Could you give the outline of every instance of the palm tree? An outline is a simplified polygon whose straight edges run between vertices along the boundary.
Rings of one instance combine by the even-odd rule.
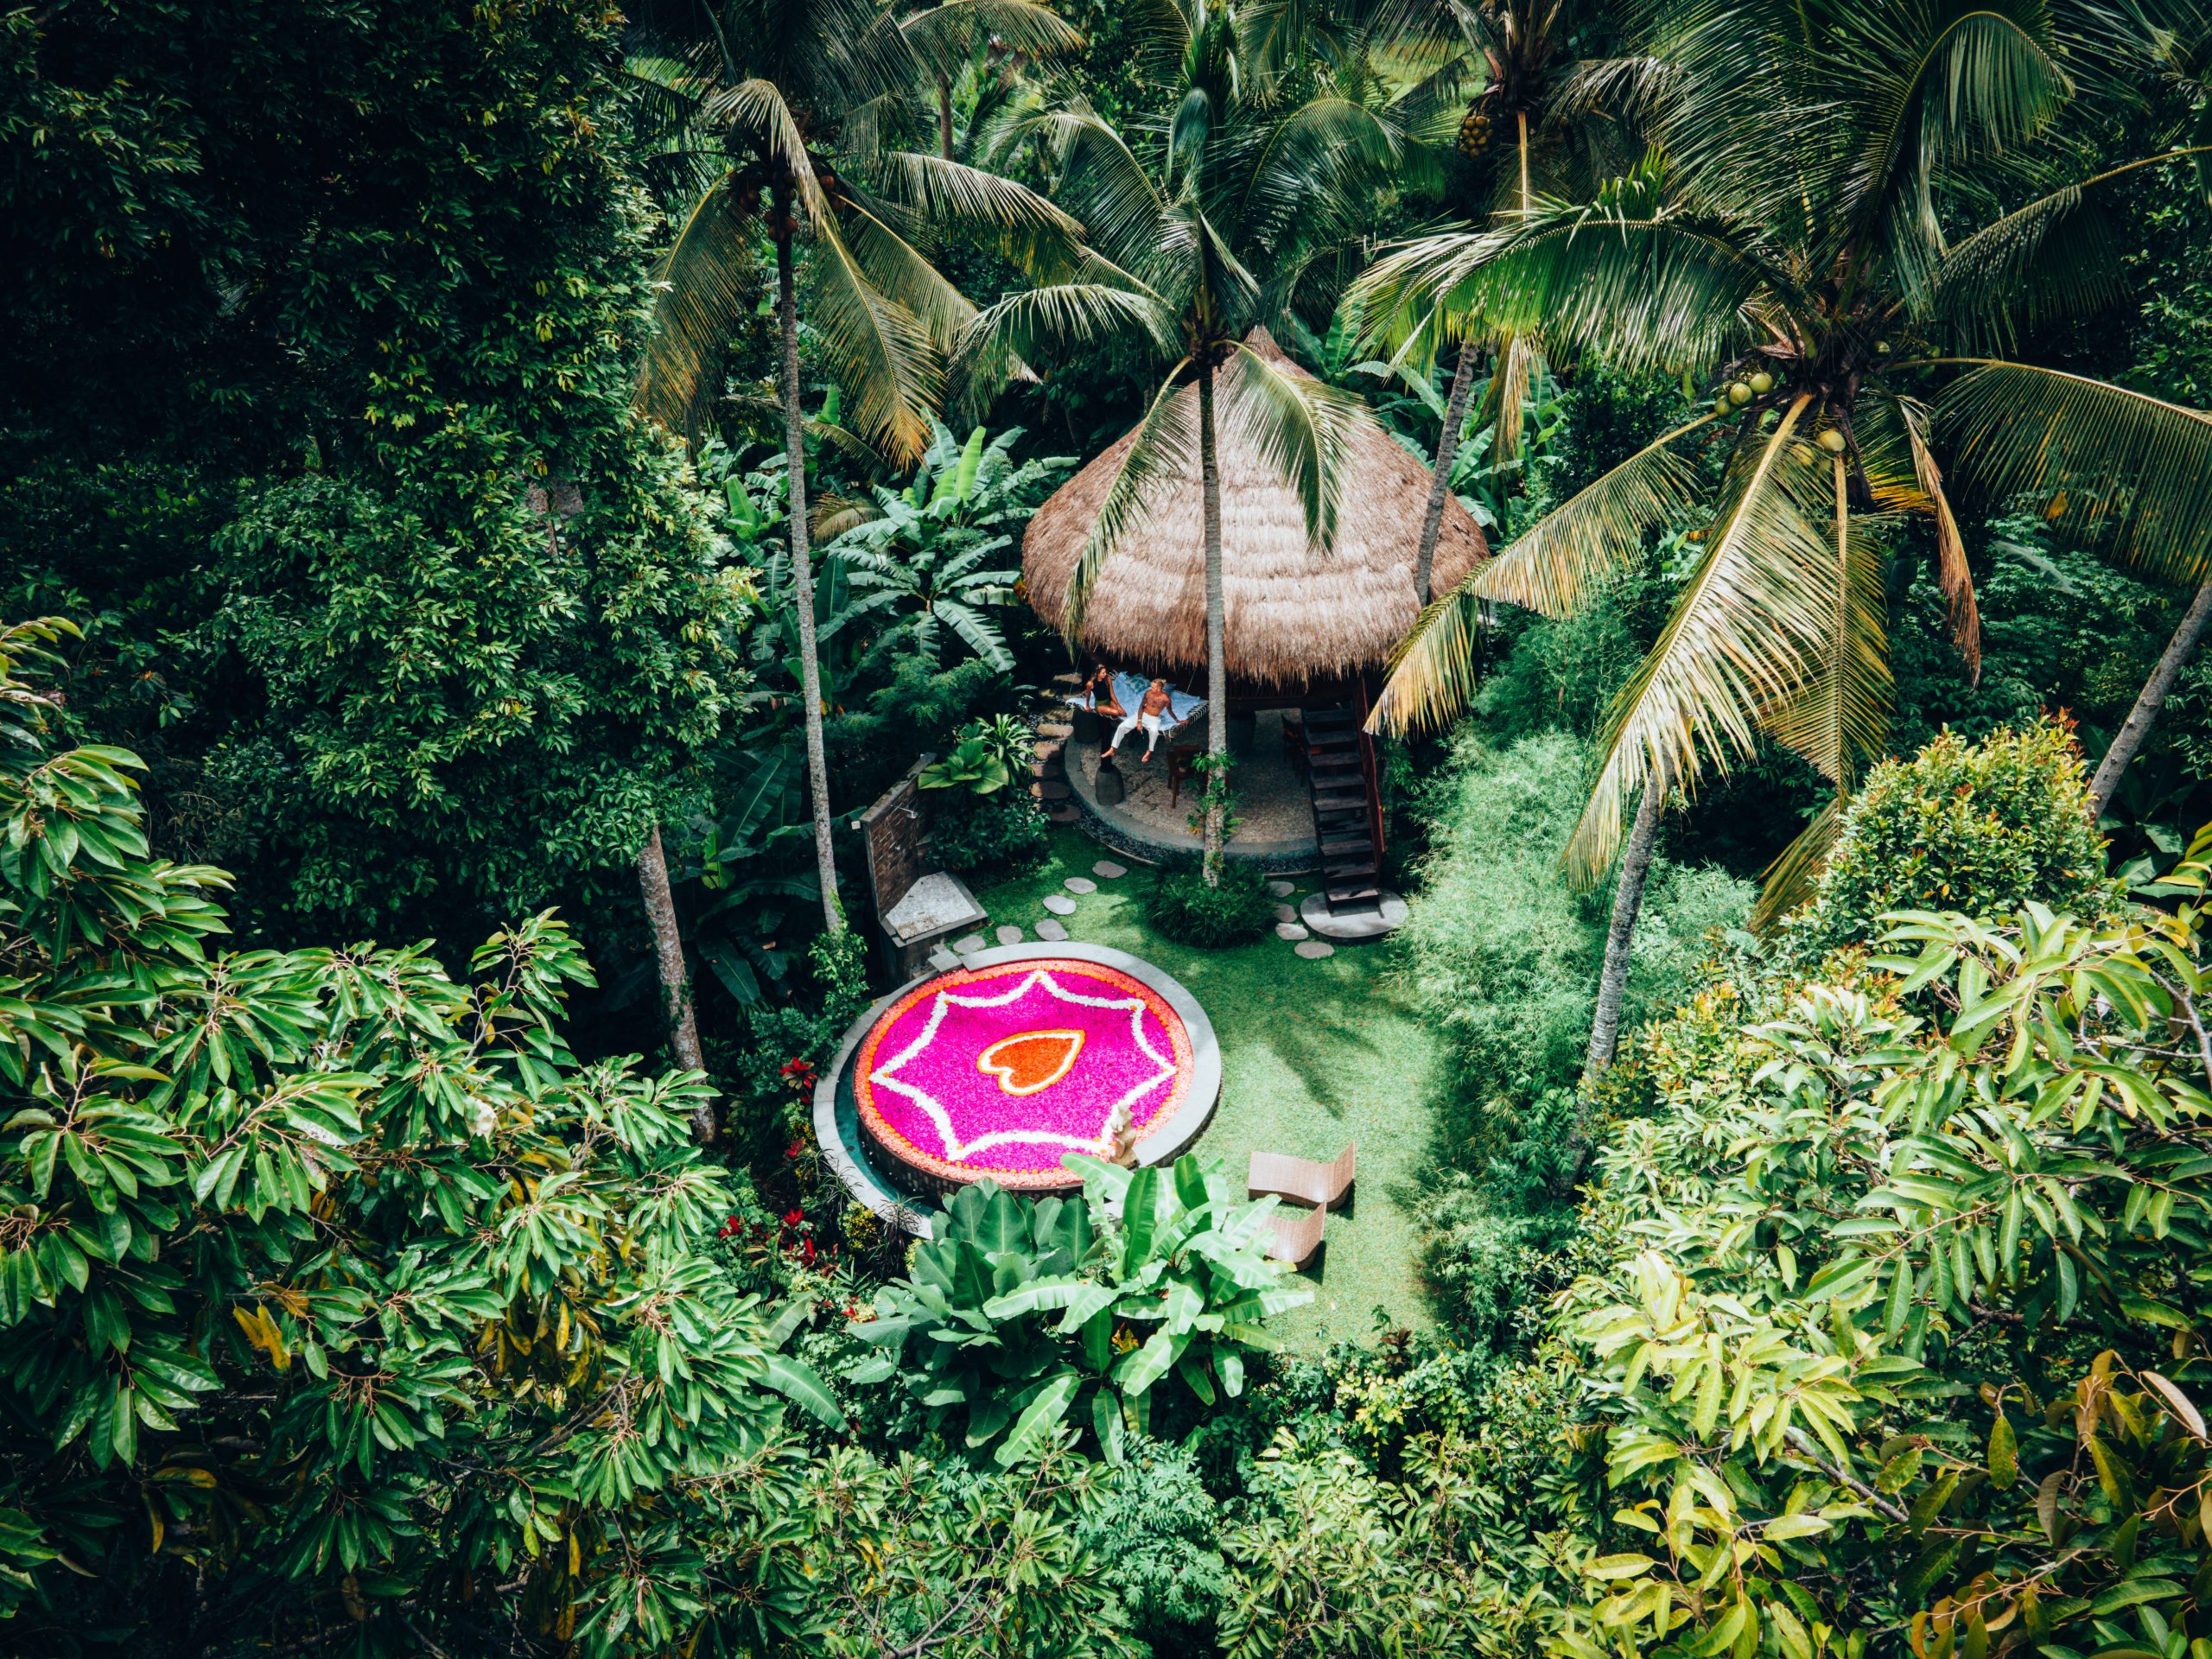
[[[1533,212],[1538,181],[1555,185],[1571,173],[1587,173],[1604,124],[1592,118],[1572,126],[1562,117],[1591,115],[1577,91],[1588,71],[1567,61],[1567,36],[1574,22],[1564,0],[1437,0],[1395,22],[1399,36],[1446,48],[1446,59],[1405,102],[1439,105],[1465,86],[1478,88],[1463,106],[1452,102],[1450,137],[1464,161],[1451,192],[1452,212],[1464,222],[1499,222]],[[1486,353],[1497,363],[1486,400],[1495,461],[1507,462],[1517,452],[1528,395],[1541,353],[1535,336],[1490,325],[1475,312],[1439,308],[1423,318],[1385,318],[1365,331],[1397,346],[1395,361],[1422,364],[1454,341],[1459,349],[1432,474],[1431,489],[1415,562],[1416,588],[1423,605],[1430,601],[1433,555],[1478,365]]]
[[[948,162],[956,159],[954,94],[963,76],[976,76],[978,111],[988,109],[1005,90],[1002,66],[987,66],[983,60],[995,49],[1040,60],[1056,57],[1079,48],[1083,38],[1053,11],[1030,0],[946,0],[943,3],[902,13],[899,24],[922,67],[934,96],[939,158]],[[977,124],[970,118],[971,139]]]
[[[1661,13],[1643,55],[1605,72],[1653,143],[1650,160],[1582,204],[1546,200],[1508,226],[1428,238],[1386,257],[1363,282],[1370,315],[1465,307],[1630,369],[1719,373],[1715,408],[1669,431],[1571,499],[1427,615],[1402,649],[1376,718],[1397,729],[1448,719],[1464,699],[1471,607],[1492,598],[1560,616],[1580,607],[1635,560],[1655,530],[1706,519],[1702,553],[1655,646],[1607,711],[1591,799],[1566,852],[1572,874],[1594,882],[1620,850],[1625,807],[1640,789],[1690,785],[1777,738],[1834,783],[1834,801],[1770,869],[1762,912],[1773,917],[1808,890],[1859,769],[1885,747],[1892,693],[1883,611],[1890,525],[1908,514],[1932,521],[1935,567],[1958,650],[1978,666],[1979,617],[1946,473],[1986,499],[2031,492],[2065,502],[2063,521],[2154,574],[2200,580],[2212,571],[2211,421],[2197,411],[2012,356],[2024,335],[2113,297],[2116,272],[2104,201],[2143,168],[2204,154],[2193,145],[2081,178],[2052,130],[2078,90],[2068,66],[2118,65],[2107,91],[2118,97],[2131,69],[2116,39],[2089,53],[2089,18],[2064,62],[2053,13],[2038,0],[1886,0],[1806,8],[1789,0],[1688,0]],[[1657,810],[1640,812],[1628,865],[1648,858]],[[1685,453],[1697,444],[1717,448],[1717,485]],[[1624,984],[1626,937],[1617,931],[1607,980]]]
[[[1148,15],[1147,54],[1176,99],[1171,114],[1120,130],[1082,104],[1031,118],[1018,130],[1044,143],[1058,203],[1087,227],[1085,249],[1048,284],[1004,299],[979,315],[964,337],[959,362],[971,403],[988,403],[1015,365],[1117,336],[1135,340],[1167,365],[1107,493],[1071,583],[1065,626],[1074,638],[1103,559],[1142,525],[1160,489],[1198,467],[1204,503],[1209,757],[1203,817],[1205,880],[1218,882],[1227,798],[1223,550],[1217,435],[1224,420],[1250,437],[1300,497],[1312,543],[1325,550],[1334,537],[1344,454],[1357,423],[1372,417],[1350,393],[1288,372],[1244,343],[1247,334],[1300,303],[1303,289],[1356,234],[1403,150],[1403,133],[1388,117],[1332,88],[1294,102],[1271,65],[1283,41],[1281,9],[1206,0],[1166,0]],[[1195,431],[1181,390],[1196,382]]]
[[[899,18],[864,0],[702,0],[696,6],[647,7],[632,62],[668,175],[696,191],[660,270],[656,332],[645,354],[636,397],[640,408],[674,430],[691,431],[719,389],[724,347],[739,319],[753,311],[762,279],[753,252],[764,235],[772,244],[789,499],[788,515],[814,835],[826,929],[844,930],[836,887],[815,626],[799,348],[798,247],[808,242],[809,328],[827,369],[848,395],[847,425],[894,461],[912,461],[926,448],[943,382],[944,353],[975,312],[927,257],[939,227],[964,228],[1020,256],[1067,240],[1077,227],[1021,186],[940,156],[887,147],[925,73]],[[993,0],[999,12],[1039,10]]]

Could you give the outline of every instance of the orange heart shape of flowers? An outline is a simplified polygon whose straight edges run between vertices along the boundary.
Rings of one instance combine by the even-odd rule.
[[[1081,1030],[1058,1029],[1021,1032],[996,1040],[977,1054],[977,1070],[995,1078],[1006,1095],[1033,1096],[1062,1079],[1072,1067],[1084,1044],[1084,1034]]]

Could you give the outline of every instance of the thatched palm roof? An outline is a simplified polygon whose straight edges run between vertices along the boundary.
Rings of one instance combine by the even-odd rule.
[[[1298,497],[1230,421],[1219,426],[1227,671],[1233,680],[1281,688],[1379,666],[1418,615],[1413,567],[1428,494],[1429,470],[1372,422],[1356,436],[1332,550],[1324,554],[1310,546]],[[1205,669],[1202,495],[1195,445],[1187,473],[1162,493],[1142,527],[1109,551],[1093,588],[1077,643],[1109,663],[1184,671],[1196,683]],[[1122,459],[1135,441],[1132,431],[1088,464],[1037,511],[1024,537],[1023,570],[1029,602],[1049,625],[1064,628],[1068,591],[1077,560]],[[1447,497],[1433,571],[1433,591],[1446,592],[1489,553],[1479,526],[1456,499]],[[1274,362],[1290,363],[1263,330],[1255,330],[1247,344]],[[1240,370],[1234,360],[1223,373],[1224,402]],[[1196,385],[1182,389],[1196,430]]]

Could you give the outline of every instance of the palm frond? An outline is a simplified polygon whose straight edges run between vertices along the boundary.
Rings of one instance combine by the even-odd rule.
[[[805,435],[834,450],[869,474],[889,471],[890,462],[880,450],[842,424],[809,416],[803,423]],[[752,419],[778,426],[777,443],[781,444],[780,424],[783,418],[783,402],[779,397],[743,391],[732,393],[721,399],[721,406]]]
[[[1370,714],[1367,730],[1395,735],[1445,730],[1466,709],[1478,685],[1483,602],[1471,577],[1424,607],[1413,627],[1392,652],[1388,666],[1389,676]]]
[[[656,293],[653,330],[643,353],[634,398],[639,410],[678,435],[688,430],[702,404],[718,391],[728,340],[737,319],[752,310],[760,274],[752,250],[759,226],[756,216],[744,212],[727,178],[716,181],[693,206],[653,275]]]
[[[1748,918],[1751,929],[1764,934],[1784,916],[1811,899],[1839,832],[1849,797],[1840,789],[1763,874],[1762,890]]]
[[[1806,518],[1802,494],[1783,478],[1783,469],[1795,465],[1796,432],[1811,400],[1801,393],[1770,434],[1744,448],[1732,469],[1726,500],[1702,558],[1654,646],[1610,708],[1599,742],[1601,760],[1588,803],[1566,850],[1570,877],[1586,886],[1602,878],[1618,849],[1625,806],[1649,778],[1688,789],[1707,764],[1724,773],[1732,760],[1755,753],[1761,713],[1787,701],[1820,661],[1828,608],[1819,597],[1828,556],[1824,537]]]
[[[1144,276],[1145,262],[1157,257],[1170,206],[1120,133],[1090,110],[1077,108],[1047,111],[1017,125],[1016,131],[1041,138],[1052,153],[1057,175],[1055,198],[1083,226],[1088,244],[1116,266]]]
[[[817,224],[829,212],[827,201],[814,173],[803,130],[775,83],[756,77],[715,92],[702,104],[700,120],[741,133],[767,158],[779,166],[796,183],[799,213],[804,223]]]
[[[1041,196],[1016,181],[985,169],[916,151],[884,151],[877,156],[872,182],[876,194],[918,216],[930,226],[955,227],[987,244],[1033,275],[1058,276],[1072,270],[1081,256],[1077,244],[1084,232],[1079,223]]]
[[[1179,360],[1158,388],[1122,458],[1071,575],[1062,632],[1071,641],[1078,637],[1093,588],[1107,557],[1125,537],[1141,531],[1164,490],[1171,488],[1193,469],[1198,436],[1192,404],[1180,397],[1177,378],[1189,362]]]
[[[1969,359],[1974,366],[1938,397],[1938,429],[1953,441],[1955,476],[1984,501],[1999,502],[2024,493],[2048,502],[2047,517],[2062,535],[2109,547],[2117,557],[2159,578],[2200,583],[2212,567],[2212,415],[2079,375],[2012,362]]]
[[[2024,330],[2106,307],[2125,293],[2124,248],[2104,207],[2103,198],[2143,169],[2175,162],[2212,157],[2212,146],[2194,146],[2144,157],[2049,193],[1986,225],[1952,246],[1935,266],[1924,289],[1915,296],[1917,314],[1951,324],[1969,340],[2004,350],[2012,346]]]
[[[941,364],[930,327],[904,304],[880,291],[830,216],[819,221],[808,268],[810,283],[808,320],[823,348],[823,363],[851,397],[850,424],[895,462],[909,463],[925,450],[931,437],[931,417],[944,382]]]
[[[1491,461],[1501,467],[1518,460],[1530,388],[1539,359],[1535,341],[1527,334],[1516,332],[1501,336],[1496,365],[1485,401],[1485,411],[1492,423]]]
[[[1082,35],[1050,7],[1027,0],[945,0],[941,3],[899,19],[899,28],[924,60],[942,73],[956,67],[994,36],[1015,50],[1034,57],[1049,57],[1079,50],[1084,42]]]
[[[1761,723],[1768,734],[1801,755],[1844,792],[1850,791],[1866,763],[1880,755],[1887,741],[1895,693],[1887,645],[1884,553],[1872,537],[1852,519],[1847,503],[1848,462],[1840,455],[1829,459],[1834,528],[1824,581],[1808,594],[1822,612],[1820,655],[1802,683],[1761,711]],[[1784,486],[1796,485],[1802,497],[1818,463],[1812,467],[1784,465]]]
[[[976,315],[976,308],[925,257],[895,230],[887,219],[858,202],[848,202],[840,218],[840,231],[844,245],[849,248],[874,291],[900,306],[923,326],[940,358],[949,353]]]
[[[1935,206],[1935,175],[1950,160],[2013,149],[2050,120],[2071,87],[2050,32],[2050,12],[2044,0],[1877,0],[1839,14],[1847,32],[1835,55],[1843,101],[1859,110],[1859,149],[1844,188],[1847,221],[1868,228],[1885,221],[1893,226],[1892,250],[1908,272],[1919,254],[1938,252],[1943,245]]]
[[[1908,442],[1917,485],[1929,503],[1936,524],[1936,572],[1938,587],[1946,601],[1948,624],[1953,641],[1977,683],[1981,663],[1981,645],[1977,600],[1962,536],[1943,486],[1943,475],[1928,441],[1929,412],[1923,406],[1901,397],[1891,400],[1891,407]]]
[[[1697,470],[1672,448],[1688,435],[1712,427],[1720,418],[1709,413],[1667,432],[1559,505],[1471,578],[1477,594],[1557,618],[1573,613],[1641,555],[1647,536],[1694,512],[1702,485]]]
[[[1224,426],[1253,448],[1298,495],[1310,544],[1325,552],[1332,549],[1351,447],[1363,427],[1372,427],[1375,419],[1364,403],[1351,393],[1326,383],[1290,372],[1240,343],[1224,410]]]
[[[1071,282],[1012,294],[976,315],[956,344],[948,385],[948,403],[965,418],[979,419],[1025,361],[1045,361],[1072,346],[1092,345],[1118,335],[1140,337],[1163,353],[1173,346],[1173,320],[1157,297],[1135,287],[1101,282]]]

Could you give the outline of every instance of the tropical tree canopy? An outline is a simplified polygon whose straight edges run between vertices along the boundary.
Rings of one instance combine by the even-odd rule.
[[[2051,502],[2063,524],[2145,571],[2180,578],[2212,570],[2212,499],[2197,486],[2212,459],[2212,416],[2013,353],[2117,292],[2105,205],[2135,172],[2201,161],[2202,145],[2172,143],[2125,167],[2083,176],[2071,134],[2088,90],[2118,96],[2129,74],[2147,73],[2150,47],[2086,14],[2045,7],[1788,6],[1732,3],[1655,7],[1636,55],[1586,72],[1580,92],[1636,120],[1651,144],[1644,163],[1584,200],[1545,200],[1516,222],[1415,240],[1376,263],[1357,290],[1370,328],[1440,307],[1472,311],[1626,370],[1661,370],[1716,385],[1714,409],[1664,434],[1560,506],[1433,613],[1405,647],[1379,717],[1396,728],[1433,724],[1457,704],[1468,607],[1498,599],[1555,615],[1573,611],[1627,568],[1656,530],[1701,524],[1700,560],[1659,639],[1609,711],[1589,805],[1567,854],[1586,880],[1610,863],[1635,791],[1726,772],[1771,735],[1845,791],[1885,745],[1892,702],[1883,585],[1902,518],[1928,518],[1956,649],[1976,663],[1981,631],[1952,493],[1993,502],[2025,491]],[[1799,896],[1834,827],[1825,814],[1771,873],[1775,900]]]

